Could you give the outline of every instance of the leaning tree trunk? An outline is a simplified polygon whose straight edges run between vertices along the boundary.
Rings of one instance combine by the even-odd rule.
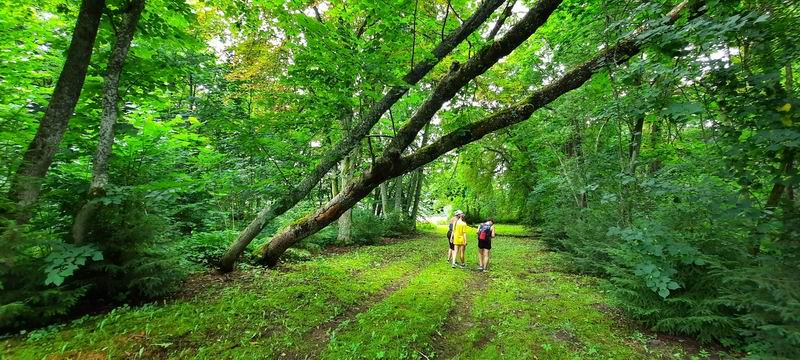
[[[608,48],[590,60],[567,73],[559,79],[535,92],[520,102],[510,107],[499,111],[483,119],[461,127],[414,153],[403,157],[393,156],[403,150],[388,148],[384,153],[365,174],[355,180],[326,205],[307,217],[295,223],[273,238],[262,251],[262,263],[272,267],[276,264],[281,254],[293,244],[317,232],[338,218],[341,214],[367,195],[383,181],[404,174],[432,161],[455,148],[478,140],[488,134],[526,120],[537,110],[545,106],[566,93],[579,87],[607,65],[623,63],[640,51],[642,43],[649,38],[645,33],[649,26],[642,26],[629,37],[622,39],[614,46]],[[675,22],[682,11],[688,4],[688,0],[681,3],[670,12],[663,23],[669,25]],[[401,139],[400,134],[409,134],[414,121],[410,121],[398,133],[394,140]],[[513,27],[506,36],[514,31]]]
[[[505,22],[513,13],[513,8],[517,0],[508,0],[507,4],[503,12],[501,13],[487,37],[488,40],[492,40],[494,39]]]
[[[65,132],[70,118],[79,99],[88,69],[101,17],[105,4],[105,0],[83,0],[80,9],[64,65],[36,134],[24,154],[23,159],[12,180],[8,198],[16,204],[15,217],[18,222],[23,223],[27,222],[31,215],[33,206],[37,201],[45,175],[48,171]]]
[[[403,77],[404,85],[391,87],[380,101],[376,102],[360,123],[355,126],[345,138],[336,145],[332,151],[326,153],[314,170],[303,179],[297,187],[277,198],[269,207],[263,208],[241,233],[220,261],[219,269],[226,272],[231,271],[236,260],[257,235],[261,232],[268,222],[292,208],[309,193],[324,176],[365,137],[386,111],[400,99],[407,92],[409,88],[417,83],[459,44],[482,25],[487,18],[502,4],[504,0],[485,0],[467,20],[440,42],[427,59],[418,63]]]
[[[92,178],[88,194],[88,199],[75,216],[72,232],[72,237],[75,244],[83,243],[87,232],[87,225],[100,205],[97,199],[105,196],[108,182],[108,161],[110,157],[114,140],[114,127],[118,117],[119,81],[139,19],[144,8],[146,0],[137,0],[132,3],[118,26],[114,46],[110,55],[103,86],[102,113],[97,147],[93,160],[93,167]]]

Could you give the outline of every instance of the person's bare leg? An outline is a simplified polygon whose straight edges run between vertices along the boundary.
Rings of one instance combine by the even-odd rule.
[[[488,266],[490,255],[490,250],[488,249],[484,249],[484,253],[483,266],[484,270],[488,270]]]
[[[455,267],[456,265],[456,260],[459,247],[458,245],[455,245],[453,250],[451,250],[452,254],[452,258],[451,261],[452,267]]]
[[[460,258],[461,264],[465,266],[465,251],[466,247],[465,245],[461,245],[460,248]]]

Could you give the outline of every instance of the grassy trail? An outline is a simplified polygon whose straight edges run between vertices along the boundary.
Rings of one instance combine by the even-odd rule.
[[[228,285],[213,286],[192,299],[176,300],[165,304],[118,310],[56,329],[35,332],[26,337],[0,342],[0,359],[135,359],[139,358],[200,359],[372,359],[425,358],[486,359],[619,359],[686,358],[686,351],[679,346],[662,343],[654,348],[646,335],[618,324],[610,314],[598,279],[561,273],[559,264],[564,261],[558,254],[545,252],[534,238],[500,236],[494,241],[490,273],[474,272],[476,251],[474,239],[468,246],[468,269],[451,269],[444,259],[445,243],[442,228],[415,239],[390,245],[364,247],[345,254],[330,256],[276,270],[253,270]],[[499,234],[521,235],[525,230],[515,227],[498,227]]]

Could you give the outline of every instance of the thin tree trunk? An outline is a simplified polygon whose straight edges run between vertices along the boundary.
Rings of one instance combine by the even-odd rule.
[[[387,218],[388,217],[389,203],[389,199],[388,188],[386,182],[382,182],[379,187],[381,198],[381,205],[383,214],[383,218]]]
[[[351,241],[352,209],[349,209],[338,219],[338,228],[337,241],[341,244],[349,244]],[[352,157],[348,156],[343,159],[341,167],[341,178],[340,182],[341,186],[341,191],[343,191],[345,186],[348,184],[352,175],[351,158]]]
[[[270,206],[261,210],[244,231],[243,230],[220,261],[219,269],[224,272],[231,271],[236,260],[251,242],[261,231],[267,223],[290,209],[306,196],[323,177],[366,136],[382,115],[404,95],[410,87],[416,84],[459,44],[482,25],[489,16],[502,4],[503,0],[486,0],[478,8],[462,25],[445,38],[439,44],[424,61],[417,63],[412,70],[403,77],[404,85],[391,87],[383,98],[372,106],[369,112],[335,148],[324,156],[314,170],[303,179],[296,188],[278,197],[276,201]]]
[[[403,200],[402,209],[403,219],[411,219],[410,215],[413,204],[414,199],[413,199],[415,192],[416,186],[418,179],[418,171],[410,172],[409,180],[407,185],[404,189],[403,194],[404,192]]]
[[[501,14],[490,32],[487,37],[489,40],[493,40],[496,36],[506,20],[512,15],[513,8],[517,0],[508,0],[507,5],[504,10]]]
[[[376,217],[380,217],[381,215],[380,197],[379,190],[375,190],[377,191],[373,191],[373,193],[372,214]]]
[[[262,263],[273,267],[283,252],[290,246],[300,240],[317,232],[329,224],[385,180],[404,174],[432,161],[453,149],[480,139],[488,134],[526,120],[538,109],[550,103],[566,93],[579,87],[607,65],[623,63],[639,52],[642,44],[649,38],[642,35],[648,27],[643,26],[615,45],[607,48],[592,59],[572,70],[559,79],[535,92],[522,101],[508,108],[498,111],[483,119],[461,127],[414,153],[401,158],[395,155],[398,150],[389,148],[364,175],[355,180],[342,192],[324,206],[311,215],[295,223],[274,237],[262,250]],[[688,4],[688,0],[675,7],[667,16],[663,23],[670,24],[675,22],[682,11]],[[395,139],[402,139],[401,134],[408,134],[415,125],[411,121],[399,131]]]
[[[650,141],[650,145],[652,149],[656,150],[660,139],[660,129],[657,118],[656,120],[652,122],[651,127]],[[649,170],[650,173],[654,173],[660,170],[662,164],[660,158],[656,158],[653,162],[650,163]]]
[[[402,216],[402,207],[403,185],[403,176],[400,176],[395,179],[394,207],[392,213],[396,216]]]
[[[424,167],[421,167],[416,170],[416,181],[415,188],[413,191],[413,202],[412,207],[409,218],[412,221],[413,229],[416,230],[416,221],[418,213],[421,193],[423,187],[424,179]],[[421,148],[427,145],[430,134],[430,123],[425,128],[422,137]]]
[[[108,161],[111,154],[114,137],[114,127],[118,117],[119,81],[138,22],[145,5],[145,0],[138,0],[133,2],[128,10],[123,16],[121,23],[117,30],[116,39],[109,60],[104,81],[102,105],[103,111],[101,118],[97,147],[93,160],[93,172],[87,201],[76,214],[72,230],[72,237],[75,244],[82,244],[86,236],[88,222],[89,222],[100,205],[95,199],[105,196],[108,179]]]
[[[642,115],[637,118],[635,123],[634,128],[631,134],[631,138],[629,148],[629,172],[631,175],[635,175],[637,161],[641,146],[644,120],[644,116]]]
[[[8,198],[16,204],[15,217],[19,223],[26,223],[31,215],[33,206],[38,199],[42,184],[60,144],[71,116],[79,99],[88,69],[101,17],[105,4],[105,0],[83,0],[80,9],[64,65],[36,134],[26,150],[23,159],[12,180]]]

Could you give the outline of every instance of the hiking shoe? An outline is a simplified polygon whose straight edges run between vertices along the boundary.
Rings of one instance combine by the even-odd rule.
[[[453,268],[456,268],[456,265],[454,264],[453,263],[451,267]]]
[[[465,264],[461,264],[458,266],[462,269],[464,269],[466,267]]]

